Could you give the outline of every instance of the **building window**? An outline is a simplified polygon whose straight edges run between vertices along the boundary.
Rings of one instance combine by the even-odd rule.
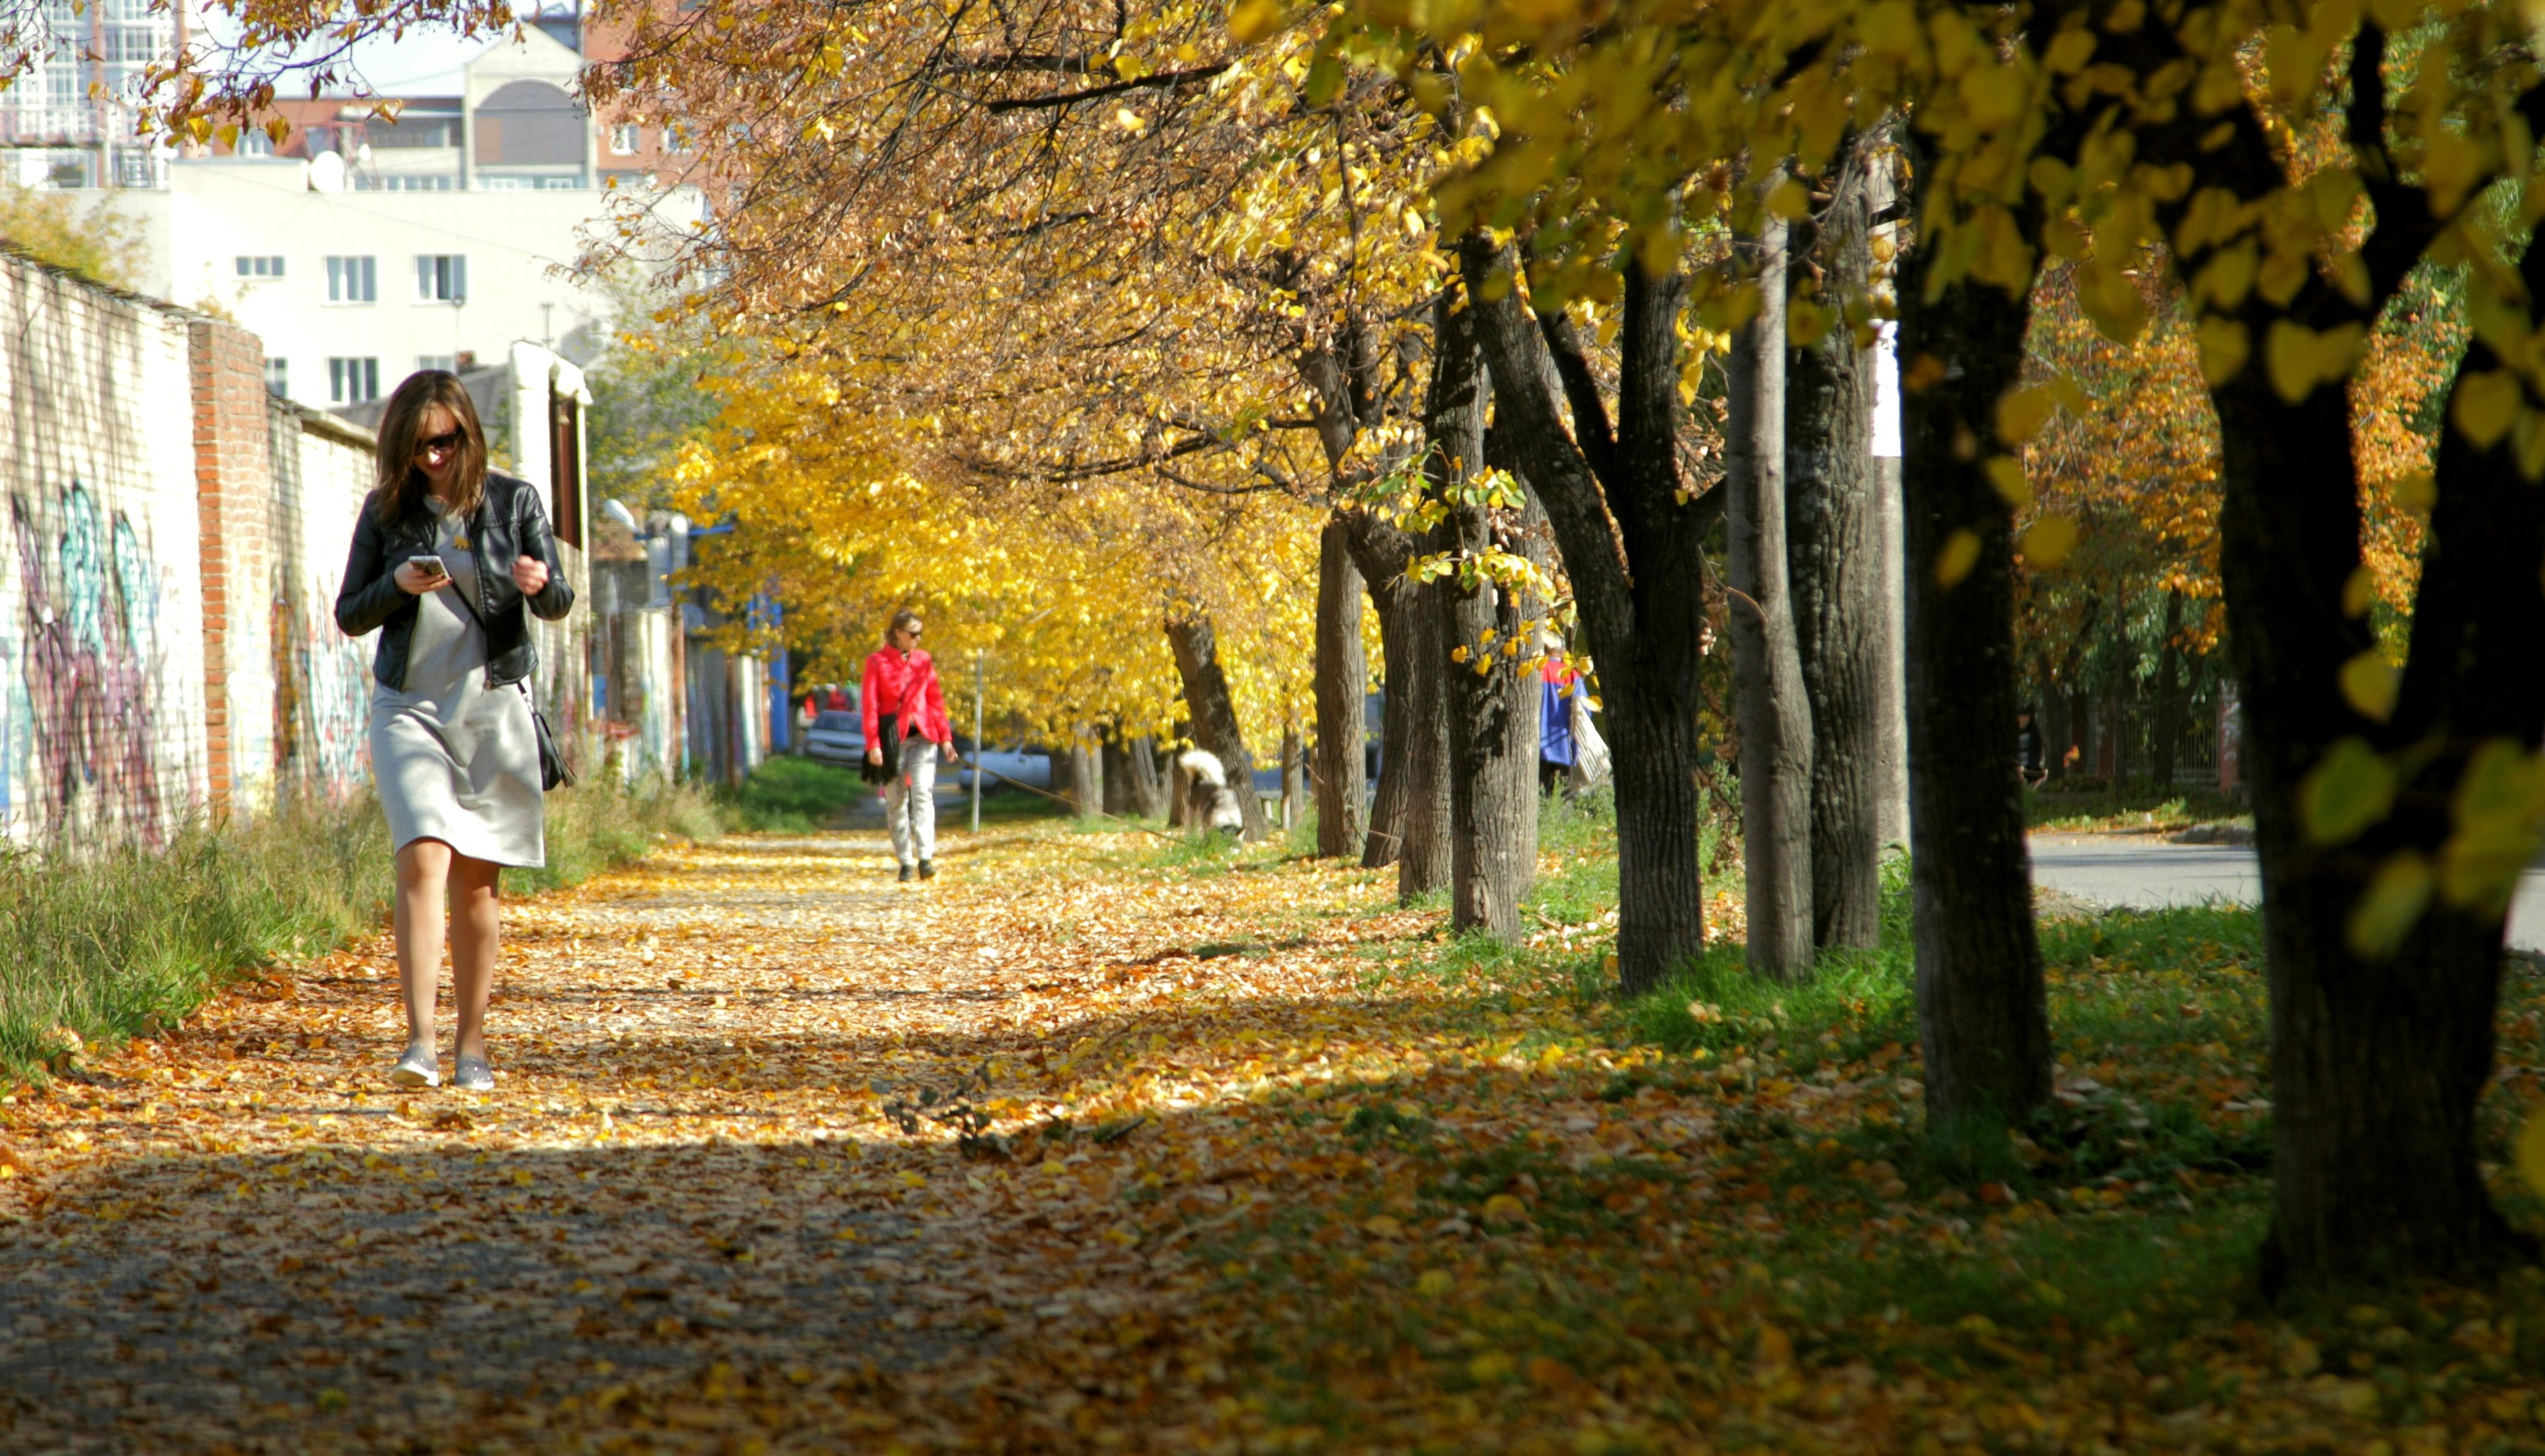
[[[271,135],[261,128],[251,127],[240,132],[236,149],[237,154],[247,156],[273,156],[275,151],[275,145]]]
[[[492,176],[481,173],[477,179],[478,190],[495,191],[506,191],[529,190],[530,180],[519,176]]]
[[[465,301],[466,291],[465,256],[453,254],[416,255],[416,301],[428,303],[460,303]]]
[[[376,358],[329,358],[330,403],[339,405],[369,402],[379,398],[378,377],[378,362]]]
[[[265,279],[277,279],[285,277],[285,258],[281,255],[238,255],[234,261],[237,276],[242,278]]]
[[[419,355],[416,360],[416,366],[419,371],[438,370],[455,372],[457,365],[457,356],[432,355]]]
[[[639,149],[640,129],[636,123],[616,123],[610,128],[609,137],[610,150],[615,155],[624,156],[633,154]]]
[[[676,122],[665,126],[663,133],[662,144],[665,151],[676,154],[686,154],[693,149],[692,135],[686,123]]]
[[[348,256],[332,255],[326,258],[327,276],[327,301],[331,303],[372,303],[377,301],[375,257],[366,255]]]
[[[373,172],[355,173],[354,186],[357,191],[373,191],[396,192],[404,191],[433,192],[455,190],[455,178],[449,174],[381,174]]]
[[[581,176],[541,176],[534,179],[532,184],[534,190],[575,190],[584,186]]]
[[[269,393],[277,397],[289,397],[287,360],[268,358],[264,364],[265,385]]]

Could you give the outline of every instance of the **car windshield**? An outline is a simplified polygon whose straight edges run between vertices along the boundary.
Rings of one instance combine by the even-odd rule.
[[[839,711],[828,711],[817,714],[812,726],[816,730],[852,731],[862,729],[860,716],[854,713]]]

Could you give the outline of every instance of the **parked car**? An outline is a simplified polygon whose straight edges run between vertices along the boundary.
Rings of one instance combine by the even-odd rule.
[[[864,755],[862,718],[859,713],[846,711],[823,711],[816,715],[811,725],[804,731],[802,752],[805,757],[821,762],[852,766],[862,763]]]
[[[1051,783],[1051,760],[1048,754],[1021,750],[1009,751],[994,750],[975,755],[966,747],[962,767],[955,771],[955,780],[961,787],[970,788],[975,765],[987,770],[984,792],[995,792],[1005,786],[1016,785],[1048,790]]]

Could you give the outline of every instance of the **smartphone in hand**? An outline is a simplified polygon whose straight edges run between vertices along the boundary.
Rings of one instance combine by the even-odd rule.
[[[439,579],[448,577],[448,569],[442,557],[437,554],[414,555],[407,558],[407,564],[415,568],[428,578]]]

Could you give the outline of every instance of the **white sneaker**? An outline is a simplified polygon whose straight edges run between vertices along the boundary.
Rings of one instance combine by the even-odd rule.
[[[389,1078],[396,1087],[409,1089],[438,1087],[441,1081],[436,1054],[430,1046],[409,1046],[393,1068]]]
[[[489,1061],[481,1056],[462,1056],[456,1059],[452,1084],[455,1089],[466,1092],[492,1092],[496,1084]]]

